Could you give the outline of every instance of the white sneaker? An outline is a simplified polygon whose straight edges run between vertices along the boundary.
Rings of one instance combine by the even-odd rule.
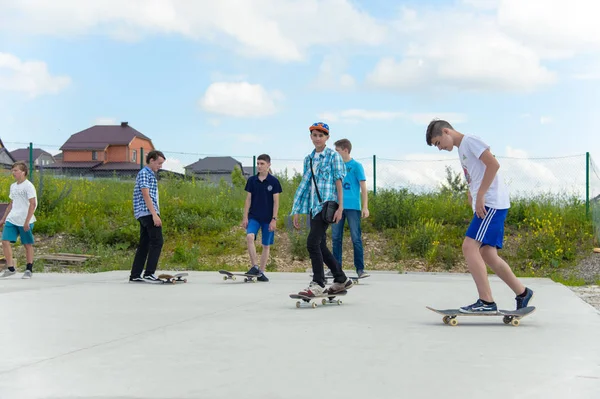
[[[148,283],[162,283],[162,282],[158,277],[153,274],[151,275],[145,275],[143,278],[144,281]]]
[[[3,278],[11,276],[15,274],[16,274],[16,270],[14,271],[10,271],[7,267],[2,274],[0,274],[0,278]]]
[[[31,279],[32,277],[32,271],[28,270],[26,270],[23,275],[22,278],[23,279]]]
[[[313,281],[311,281],[308,287],[304,290],[299,292],[298,294],[301,295],[309,297],[315,297],[323,295],[324,291],[324,288],[322,287],[317,283]]]

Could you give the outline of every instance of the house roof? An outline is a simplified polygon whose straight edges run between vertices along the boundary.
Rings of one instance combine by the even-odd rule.
[[[108,162],[97,166],[92,169],[97,170],[140,170],[140,164],[138,163],[126,162]]]
[[[231,173],[235,166],[242,167],[241,163],[232,157],[228,156],[222,157],[207,157],[200,159],[196,162],[187,166],[183,169],[189,169],[196,173]]]
[[[14,159],[29,161],[29,148],[21,148],[10,152],[12,153],[10,154],[12,155]],[[33,151],[33,156],[34,160],[38,159],[42,154],[44,154],[52,157],[52,155],[46,151],[43,150],[38,148],[34,148]]]
[[[63,145],[59,150],[103,150],[110,145],[128,145],[136,137],[152,142],[148,137],[128,125],[126,121],[120,125],[96,125],[77,133],[73,134]]]
[[[44,168],[49,169],[58,169],[63,168],[67,169],[69,168],[86,169],[90,169],[102,163],[102,162],[95,161],[75,162],[71,162],[57,161],[57,162],[44,166]]]

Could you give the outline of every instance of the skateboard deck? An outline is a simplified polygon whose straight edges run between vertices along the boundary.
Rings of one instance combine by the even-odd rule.
[[[517,310],[508,310],[500,309],[496,312],[492,313],[463,313],[458,309],[435,309],[426,305],[426,308],[434,312],[444,315],[442,319],[443,323],[453,326],[459,325],[458,324],[457,316],[478,316],[483,317],[502,316],[504,324],[510,324],[516,327],[520,324],[520,320],[536,310],[535,306],[530,306]]]
[[[173,284],[180,283],[187,283],[187,278],[183,278],[188,276],[188,273],[178,273],[173,275],[169,274],[162,274],[158,275],[158,278],[164,283],[169,283]]]
[[[234,281],[236,280],[236,276],[243,276],[244,278],[244,282],[257,282],[258,275],[249,274],[245,273],[237,272],[232,272],[224,270],[219,270],[219,273],[224,275],[223,278],[224,281],[228,280],[232,280]]]
[[[332,294],[325,292],[324,294],[313,297],[306,296],[297,294],[289,294],[290,298],[295,299],[301,299],[296,302],[296,307],[299,308],[304,304],[306,304],[314,308],[318,307],[317,302],[321,302],[322,305],[330,304],[334,304],[341,305],[342,301],[339,299],[333,299],[337,296],[344,296],[347,294],[347,290]]]

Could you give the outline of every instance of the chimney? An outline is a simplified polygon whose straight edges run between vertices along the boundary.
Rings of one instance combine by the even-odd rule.
[[[121,127],[128,127],[128,122],[124,121],[126,122],[121,122]]]

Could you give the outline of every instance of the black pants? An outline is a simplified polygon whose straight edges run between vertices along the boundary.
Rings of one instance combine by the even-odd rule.
[[[149,215],[138,218],[140,225],[140,239],[137,250],[135,255],[131,272],[131,278],[140,277],[145,265],[146,265],[146,269],[144,275],[150,275],[155,273],[163,244],[162,227],[158,227],[154,226],[152,215]]]
[[[310,220],[310,231],[307,240],[307,249],[309,253],[311,261],[313,274],[313,281],[324,287],[325,285],[324,262],[332,272],[334,278],[334,282],[342,283],[346,281],[346,276],[330,251],[327,246],[326,239],[326,232],[329,225],[323,221],[322,214],[319,213]]]

